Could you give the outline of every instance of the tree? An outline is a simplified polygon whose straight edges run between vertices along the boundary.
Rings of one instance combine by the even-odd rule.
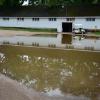
[[[72,5],[77,5],[82,4],[80,5],[89,4],[100,4],[100,0],[29,0],[29,4],[32,5],[36,5],[49,6],[49,7],[54,6],[59,6]],[[0,0],[0,6],[9,7],[13,7],[22,5],[24,1],[27,1],[25,0]]]
[[[0,5],[4,7],[13,7],[22,5],[25,0],[0,0]]]
[[[5,0],[0,0],[0,6],[2,6]]]
[[[100,4],[100,0],[97,0],[97,3]]]
[[[74,4],[83,4],[81,5],[88,4],[93,4],[94,0],[72,0],[70,1]]]

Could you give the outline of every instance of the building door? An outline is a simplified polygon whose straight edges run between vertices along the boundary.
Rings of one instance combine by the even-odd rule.
[[[63,22],[62,25],[62,32],[72,32],[72,23]]]

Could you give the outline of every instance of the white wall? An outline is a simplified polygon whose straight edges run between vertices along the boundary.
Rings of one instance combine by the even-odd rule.
[[[81,24],[82,26],[82,28],[87,29],[100,29],[100,18],[96,18],[95,21],[86,21],[86,18],[76,18],[74,22],[73,23],[73,27],[75,27],[75,24]]]
[[[7,21],[8,20],[3,20],[1,16],[0,19],[0,26],[5,27],[25,27],[29,28],[27,27],[32,28],[56,28],[57,30],[57,32],[62,32],[62,22],[67,22],[65,17],[64,19],[63,17],[61,18],[57,18],[57,21],[49,21],[48,18],[40,18],[40,20],[38,21],[32,21],[32,18],[24,18],[24,21],[18,21],[17,18],[11,18]],[[82,24],[82,27],[86,29],[95,29],[95,27],[98,29],[100,29],[100,17],[96,19],[94,20],[96,21],[89,21],[91,22],[87,21],[86,20],[83,16],[83,18],[78,18],[78,17],[74,19],[76,20],[72,22],[73,24],[73,28],[75,28],[75,24]]]
[[[32,21],[32,18],[24,18],[24,21],[18,21],[17,18],[11,18],[8,20],[3,20],[1,17],[0,20],[0,26],[7,27],[23,27],[36,28],[56,28],[56,30],[59,26],[59,22],[57,21],[49,21],[48,18],[40,18],[40,20],[38,21]]]

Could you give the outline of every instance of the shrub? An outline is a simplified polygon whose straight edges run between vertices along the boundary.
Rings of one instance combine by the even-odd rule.
[[[10,42],[8,41],[4,41],[3,44],[10,44]]]
[[[72,45],[66,45],[66,48],[69,49],[74,49],[74,46]]]
[[[94,50],[94,47],[86,47],[83,49],[88,50]]]
[[[48,47],[56,48],[55,47],[57,46],[54,44],[49,44]]]

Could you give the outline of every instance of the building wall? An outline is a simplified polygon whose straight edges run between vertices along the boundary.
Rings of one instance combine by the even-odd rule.
[[[49,21],[48,18],[43,17],[45,18],[40,18],[39,21],[32,21],[32,18],[24,18],[24,21],[20,20],[20,21],[16,19],[18,18],[9,18],[9,20],[3,20],[1,16],[0,18],[0,26],[5,27],[20,27],[35,28],[56,28],[57,30],[57,32],[62,32],[62,22],[72,22],[73,24],[73,28],[77,28],[77,24],[78,26],[80,24],[82,28],[89,29],[100,29],[100,17],[95,19],[95,21],[86,21],[86,18],[77,18],[79,17],[75,18],[75,21],[66,21],[66,18],[57,18],[57,20],[55,21]]]
[[[80,24],[81,24],[81,27],[85,29],[99,29],[100,31],[100,18],[95,18],[95,21],[86,21],[86,18],[76,18],[74,22],[73,23],[73,27],[77,28],[75,27],[78,27],[74,25],[77,24],[75,25]]]
[[[20,21],[16,19],[18,18],[11,18],[8,20],[3,20],[1,17],[0,20],[0,26],[7,27],[21,27],[34,28],[55,28],[56,29],[59,28],[59,24],[60,26],[59,21],[49,21],[48,18],[40,18],[39,21],[32,21],[32,18],[24,18],[24,21],[20,20]],[[58,29],[58,30],[59,30],[60,29]]]

